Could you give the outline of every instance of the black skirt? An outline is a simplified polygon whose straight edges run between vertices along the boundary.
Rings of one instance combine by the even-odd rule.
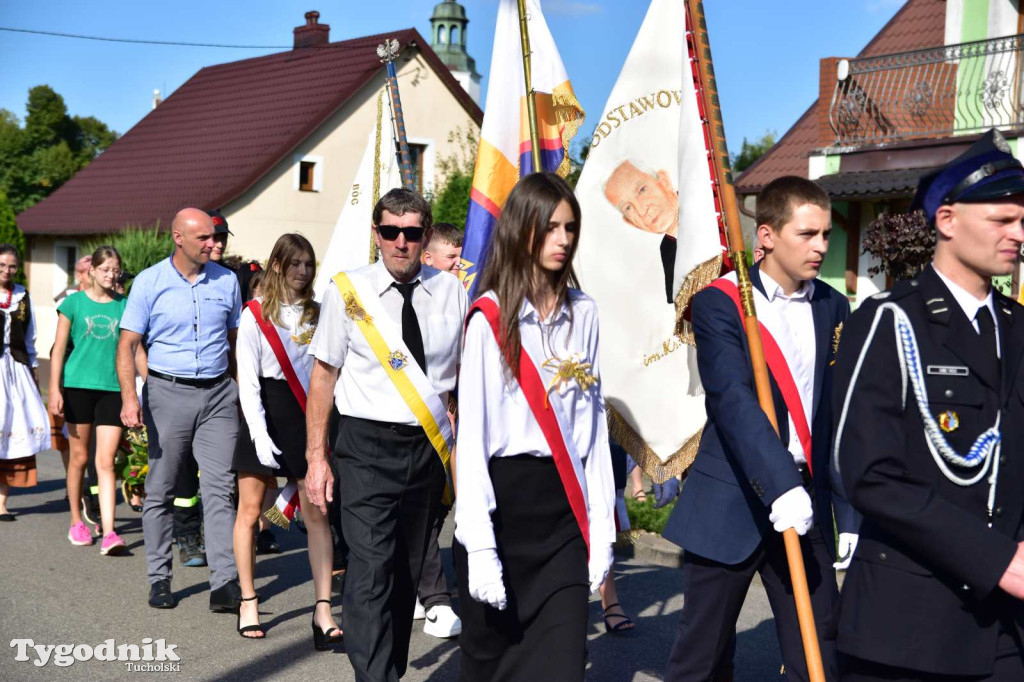
[[[259,461],[245,418],[240,419],[239,431],[232,464],[232,471],[267,476],[301,479],[305,477],[307,469],[305,454],[306,450],[306,425],[305,414],[286,381],[260,377],[261,388],[260,397],[264,408],[268,434],[281,453],[275,457],[281,468],[273,469],[263,466]]]
[[[589,585],[586,546],[552,458],[521,455],[491,459],[489,470],[495,495],[495,511],[492,516],[497,552],[502,563],[508,606],[503,612],[471,599],[468,590],[466,550],[455,542],[454,552],[459,578],[460,614],[464,626],[459,642],[462,653],[461,680],[582,680],[585,667]]]

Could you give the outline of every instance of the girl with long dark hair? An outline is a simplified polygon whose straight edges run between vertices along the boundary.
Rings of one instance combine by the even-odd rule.
[[[59,305],[57,332],[51,356],[49,399],[50,412],[55,417],[63,417],[69,429],[70,455],[66,481],[71,519],[68,539],[73,545],[91,546],[94,538],[82,518],[80,502],[84,472],[88,463],[90,444],[95,439],[95,461],[99,490],[100,524],[102,532],[101,554],[114,555],[124,553],[126,545],[114,530],[114,515],[116,500],[116,480],[114,460],[123,430],[120,414],[122,403],[115,367],[120,321],[128,299],[117,292],[121,268],[121,255],[111,246],[101,246],[93,253],[88,271],[88,285],[80,291],[68,295]],[[74,348],[65,362],[65,353],[70,339]]]
[[[306,440],[305,400],[314,359],[307,351],[319,318],[319,308],[313,299],[315,256],[311,244],[300,234],[284,234],[274,244],[260,289],[262,295],[246,304],[241,317],[236,346],[240,403],[243,414],[232,468],[238,473],[239,502],[234,530],[234,549],[242,595],[237,628],[242,638],[261,639],[266,636],[259,623],[254,579],[253,530],[259,518],[267,488],[276,486],[276,476],[297,480],[301,509],[312,510],[304,489]],[[330,610],[333,545],[327,518],[319,513],[304,514],[316,601],[312,622],[314,645],[320,651],[342,636]]]
[[[472,306],[467,324],[459,387],[460,417],[456,463],[456,562],[460,577],[462,676],[463,680],[582,680],[586,664],[587,596],[603,582],[612,561],[614,491],[605,414],[598,369],[598,321],[595,303],[577,289],[572,264],[580,233],[580,209],[570,187],[555,174],[533,174],[523,179],[512,191],[492,236],[478,290],[483,293]]]

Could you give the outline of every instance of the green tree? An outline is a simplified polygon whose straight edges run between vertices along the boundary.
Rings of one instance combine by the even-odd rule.
[[[449,133],[448,143],[454,146],[454,150],[449,156],[441,158],[438,162],[438,170],[444,179],[435,192],[432,208],[434,222],[448,222],[464,229],[467,216],[478,145],[476,133],[472,129],[464,130],[459,126]]]
[[[570,149],[570,159],[571,169],[569,174],[566,178],[566,182],[575,190],[584,165],[589,155],[591,147],[592,137],[589,137],[582,140],[580,146],[577,148],[575,156]]]
[[[114,142],[119,136],[105,124],[93,117],[69,116],[63,98],[49,86],[41,85],[30,89],[26,107],[27,115],[23,127],[12,112],[0,108],[0,191],[6,192],[11,208],[18,214],[48,196]]]
[[[0,191],[0,243],[7,243],[12,244],[17,248],[22,264],[27,257],[26,250],[26,241],[16,223],[16,216],[5,194]],[[25,284],[24,270],[22,266],[14,280],[19,283]]]
[[[732,169],[737,174],[741,173],[749,167],[771,148],[776,143],[777,133],[769,130],[758,140],[752,143],[744,137],[739,155],[733,155],[732,162]]]
[[[27,115],[25,122],[25,130],[31,143],[38,147],[54,145],[61,140],[67,140],[73,136],[73,123],[68,115],[66,105],[62,96],[57,93],[48,85],[39,85],[30,89],[26,107]]]

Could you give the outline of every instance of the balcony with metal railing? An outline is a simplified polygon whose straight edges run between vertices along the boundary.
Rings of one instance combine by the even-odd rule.
[[[835,83],[829,110],[829,124],[834,135],[833,145],[840,147],[872,145],[976,133],[995,126],[1005,130],[1024,129],[1024,34],[867,58],[836,60]]]

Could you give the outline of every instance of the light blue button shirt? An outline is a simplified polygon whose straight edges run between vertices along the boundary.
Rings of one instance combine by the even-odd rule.
[[[240,326],[241,297],[237,278],[231,270],[212,262],[206,264],[193,282],[189,282],[174,266],[172,259],[168,258],[142,272],[135,278],[120,325],[121,329],[136,332],[146,337],[149,367],[156,371],[182,378],[215,378],[227,371],[230,349],[227,332]]]

